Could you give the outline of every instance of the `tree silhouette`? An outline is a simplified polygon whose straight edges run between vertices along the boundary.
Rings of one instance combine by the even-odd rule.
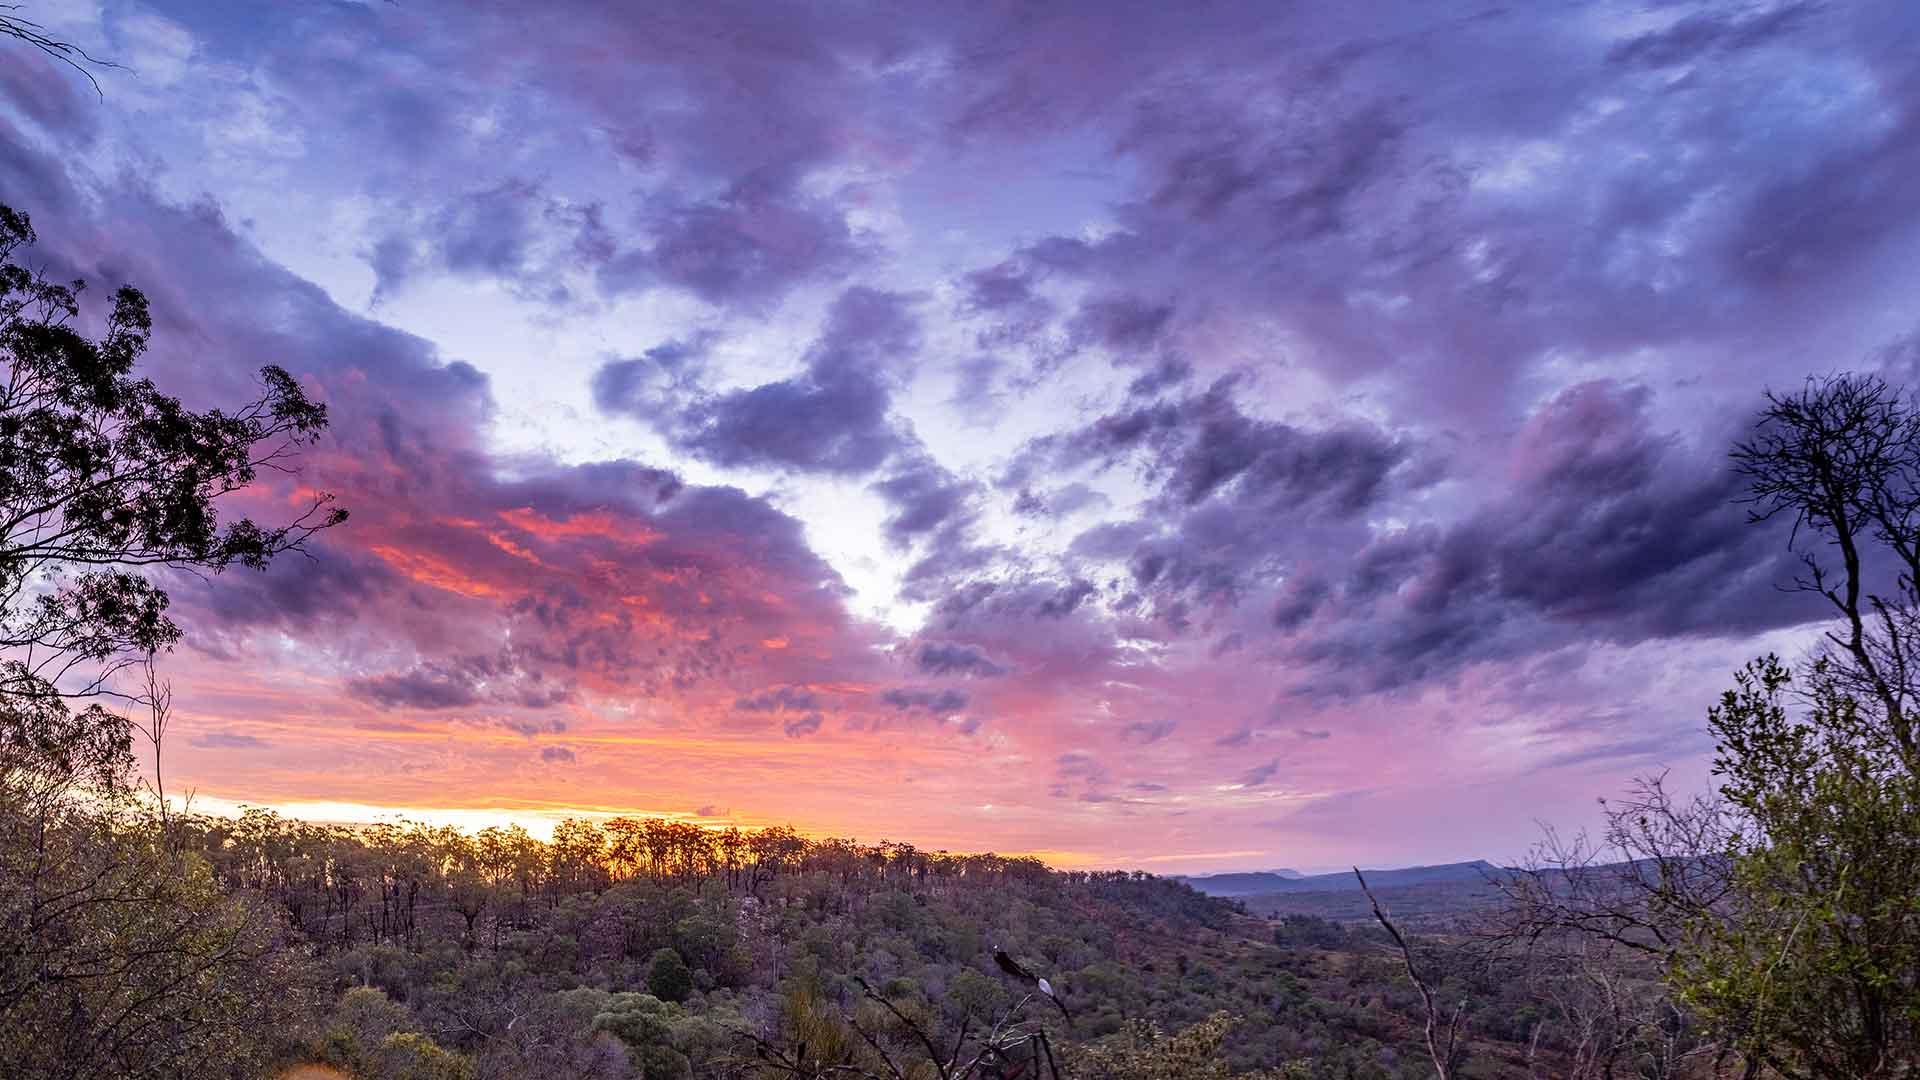
[[[0,4],[0,37],[10,37],[27,45],[78,71],[98,93],[100,88],[96,79],[88,67],[115,67],[113,63],[91,55],[77,45],[49,35],[41,24],[20,16],[21,4]]]
[[[15,258],[37,238],[27,216],[0,204],[0,1060],[7,1075],[53,1077],[260,1076],[278,1029],[300,1010],[291,971],[300,961],[280,943],[281,916],[258,896],[228,889],[205,854],[188,850],[163,813],[136,797],[131,721],[94,702],[74,712],[70,698],[115,693],[108,679],[127,664],[148,664],[144,690],[118,696],[147,705],[156,758],[171,695],[150,666],[182,633],[167,614],[168,594],[146,574],[156,567],[211,574],[234,564],[259,568],[346,517],[323,493],[290,523],[269,527],[244,517],[222,522],[217,501],[255,482],[261,470],[289,470],[293,452],[325,430],[327,413],[280,367],[262,368],[263,393],[235,411],[192,411],[132,371],[148,345],[150,319],[145,296],[129,286],[116,291],[97,338],[81,332],[83,283],[57,284]],[[383,908],[411,929],[411,892],[403,909],[383,893]],[[19,20],[0,15],[0,33],[21,36]]]
[[[318,494],[292,522],[267,528],[246,517],[222,523],[217,501],[253,483],[262,470],[289,471],[293,453],[325,430],[328,415],[286,370],[273,365],[261,368],[262,393],[236,410],[195,412],[132,372],[148,345],[151,324],[147,299],[130,285],[116,290],[98,339],[78,330],[84,282],[57,284],[15,258],[37,238],[28,216],[0,204],[0,510],[0,692],[17,694],[97,694],[117,668],[172,646],[181,631],[167,615],[168,595],[138,568],[162,567],[212,573],[236,564],[258,569],[347,517],[328,494]]]

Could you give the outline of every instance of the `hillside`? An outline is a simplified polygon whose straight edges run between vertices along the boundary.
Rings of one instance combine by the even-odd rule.
[[[1239,897],[1278,892],[1360,891],[1352,872],[1304,875],[1289,871],[1201,875],[1174,878],[1210,896]],[[1482,859],[1467,862],[1364,871],[1369,885],[1376,889],[1391,887],[1443,883],[1482,883],[1501,869]]]
[[[1381,933],[1308,916],[1270,921],[1178,882],[1135,873],[1054,872],[1035,861],[806,840],[786,830],[715,833],[662,821],[567,822],[547,845],[510,829],[470,838],[446,829],[314,827],[254,810],[238,826],[205,817],[178,822],[180,833],[229,888],[268,898],[310,957],[311,1014],[283,1031],[283,1061],[327,1063],[363,1080],[428,1074],[429,1066],[490,1077],[562,1075],[581,1080],[769,1075],[756,1061],[798,1049],[860,1061],[866,1037],[908,1057],[923,1043],[877,1004],[883,1000],[944,1046],[1013,1018],[1017,1030],[1047,1029],[1063,1054],[1077,1057],[1124,1039],[1133,1020],[1180,1032],[1220,1013],[1239,1018],[1218,1053],[1236,1072],[1296,1062],[1306,1077],[1425,1078],[1418,999]],[[1469,997],[1477,1077],[1524,1076],[1527,1002],[1499,980],[1461,977],[1455,988]],[[1023,988],[995,966],[997,947],[1056,987],[1062,1011],[1017,1005]]]

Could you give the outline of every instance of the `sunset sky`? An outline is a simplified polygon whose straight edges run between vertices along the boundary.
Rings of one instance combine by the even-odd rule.
[[[1097,3],[155,2],[41,0],[18,12],[118,65],[86,78],[15,45],[0,55],[0,200],[32,215],[50,274],[144,288],[155,303],[154,379],[199,407],[241,403],[260,364],[281,363],[329,405],[334,427],[294,479],[233,508],[272,516],[325,489],[353,513],[301,559],[170,585],[188,639],[166,664],[177,691],[168,784],[215,810],[249,802],[340,821],[387,814],[540,827],[571,811],[654,813],[1165,872],[1513,858],[1550,822],[1578,826],[1632,775],[1668,768],[1685,788],[1707,783],[1704,709],[1748,656],[1805,653],[1819,608],[1776,587],[1793,569],[1783,530],[1746,524],[1725,454],[1771,388],[1844,367],[1920,382],[1920,8],[1910,3]]]

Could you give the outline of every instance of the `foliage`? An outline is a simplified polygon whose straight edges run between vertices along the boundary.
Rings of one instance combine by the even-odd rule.
[[[690,1071],[688,1058],[674,1046],[674,1009],[661,999],[648,994],[618,993],[609,996],[604,1006],[593,1018],[592,1029],[613,1035],[625,1046],[636,1071],[646,1080],[678,1080]],[[670,950],[661,950],[674,956]]]
[[[37,238],[28,217],[0,205],[0,652],[0,1062],[8,1076],[73,1077],[255,1076],[299,1034],[299,1020],[312,1005],[303,952],[291,943],[277,907],[253,893],[233,889],[205,852],[183,849],[163,810],[140,800],[132,756],[134,725],[96,702],[75,711],[72,698],[113,692],[113,673],[169,648],[181,634],[148,567],[213,573],[235,564],[259,568],[345,517],[321,494],[291,523],[269,528],[244,517],[222,523],[217,504],[255,481],[261,470],[286,470],[296,447],[313,441],[326,426],[326,413],[284,369],[263,368],[263,394],[237,411],[193,411],[132,372],[148,344],[151,323],[146,298],[130,286],[116,292],[96,338],[80,331],[82,283],[55,284],[17,258]],[[166,692],[152,681],[137,702],[153,709],[155,743],[163,726]],[[17,20],[7,20],[0,32],[21,37]]]
[[[235,411],[192,411],[132,372],[148,345],[151,323],[147,299],[131,286],[114,293],[101,337],[91,338],[76,329],[84,283],[56,284],[15,259],[37,237],[27,216],[0,205],[0,360],[6,367],[0,390],[0,655],[0,688],[11,693],[44,693],[89,662],[106,666],[86,673],[82,689],[99,690],[115,661],[163,650],[179,639],[179,628],[166,616],[167,594],[136,568],[153,565],[215,572],[235,564],[258,568],[346,517],[322,493],[292,522],[268,529],[245,517],[221,524],[217,501],[253,483],[261,470],[285,470],[296,447],[315,440],[327,425],[325,405],[310,401],[294,377],[275,365],[261,368],[264,394]]]
[[[1812,666],[1809,708],[1803,721],[1790,718],[1784,696],[1793,678],[1770,656],[1749,666],[1710,714],[1710,725],[1721,743],[1715,769],[1740,825],[1728,842],[1738,907],[1695,917],[1693,938],[1675,957],[1673,977],[1681,996],[1709,1025],[1729,1033],[1739,1047],[1785,1076],[1896,1077],[1920,1068],[1920,831],[1920,780],[1887,745],[1866,735],[1861,704],[1841,691],[1824,662]]]
[[[677,1003],[685,1001],[692,988],[692,976],[679,952],[669,945],[655,951],[650,963],[646,982],[653,995],[663,1001]]]
[[[1535,946],[1583,942],[1610,961],[1592,983],[1617,1019],[1597,1028],[1597,1064],[1677,1046],[1677,1034],[1695,1025],[1719,1041],[1720,1056],[1739,1059],[1747,1076],[1900,1078],[1920,1073],[1920,740],[1913,722],[1920,684],[1920,408],[1880,377],[1848,374],[1813,380],[1795,394],[1770,394],[1752,435],[1732,452],[1755,520],[1787,517],[1803,569],[1792,586],[1823,599],[1836,618],[1821,647],[1797,675],[1771,655],[1747,665],[1707,718],[1717,742],[1717,792],[1687,800],[1670,796],[1661,778],[1643,779],[1628,802],[1611,807],[1602,843],[1548,837],[1543,857],[1505,883],[1514,906],[1506,937]],[[1664,1017],[1644,1007],[1636,986],[1606,976],[1622,954],[1657,962],[1673,995]],[[1691,1053],[1645,1055],[1665,1070]]]
[[[464,1057],[441,1048],[426,1035],[416,1032],[393,1033],[384,1039],[374,1054],[370,1069],[364,1075],[370,1080],[474,1080],[473,1062]]]
[[[74,717],[59,699],[0,697],[0,1056],[12,1075],[67,1077],[251,1076],[273,1057],[312,1000],[304,990],[300,954],[288,948],[275,911],[255,897],[227,892],[203,855],[173,851],[156,818],[128,802],[129,739],[93,711]]]
[[[1222,1044],[1236,1019],[1222,1011],[1170,1037],[1161,1033],[1157,1026],[1141,1019],[1130,1022],[1120,1037],[1081,1053],[1071,1069],[1072,1075],[1090,1080],[1227,1080],[1234,1075],[1221,1054]],[[1247,1076],[1268,1080],[1302,1080],[1311,1075],[1309,1066],[1302,1061]]]

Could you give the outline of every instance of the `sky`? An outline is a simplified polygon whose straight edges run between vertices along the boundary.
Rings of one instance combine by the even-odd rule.
[[[32,215],[50,274],[146,290],[156,317],[151,376],[198,408],[246,401],[262,363],[282,364],[329,408],[333,427],[293,477],[260,486],[227,510],[269,519],[329,490],[353,517],[274,569],[168,581],[187,639],[165,664],[176,689],[166,781],[207,809],[259,804],[332,821],[398,815],[470,825],[630,812],[1171,872],[1517,858],[1548,823],[1577,828],[1633,776],[1666,770],[1687,789],[1709,783],[1705,709],[1754,654],[1804,655],[1821,610],[1780,587],[1794,566],[1784,531],[1748,523],[1726,455],[1772,389],[1841,369],[1919,382],[1920,10],[1908,3],[1160,4],[616,3],[60,0],[18,12],[116,65],[85,77],[14,45],[0,63],[0,200]]]

